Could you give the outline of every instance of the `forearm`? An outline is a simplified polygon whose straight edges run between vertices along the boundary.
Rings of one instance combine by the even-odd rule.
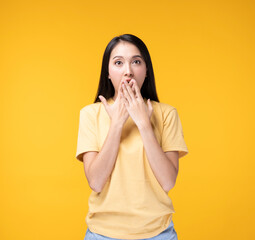
[[[111,174],[115,164],[119,148],[122,129],[122,125],[118,124],[112,122],[109,129],[107,136],[101,149],[91,164],[91,165],[89,169],[89,177],[91,181],[91,186],[92,184],[93,188],[97,190],[97,192],[101,192],[107,180]]]
[[[148,161],[149,161],[151,168],[156,178],[164,190],[167,192],[172,188],[174,187],[176,181],[177,175],[178,174],[176,169],[172,162],[168,159],[166,155],[163,151],[158,142],[153,131],[153,129],[150,122],[149,123],[143,124],[143,126],[139,129],[142,139],[146,153]]]

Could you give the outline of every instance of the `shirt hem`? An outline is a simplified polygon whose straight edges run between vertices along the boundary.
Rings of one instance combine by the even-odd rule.
[[[86,152],[92,151],[96,151],[99,152],[98,148],[96,147],[88,147],[81,150],[78,150],[76,153],[75,158],[80,161],[84,161],[82,160],[80,155]]]
[[[172,146],[170,147],[164,147],[163,150],[164,152],[171,151],[177,151],[181,152],[181,155],[180,153],[179,158],[186,156],[189,152],[189,150],[187,148],[178,146]]]
[[[95,228],[91,227],[88,226],[88,227],[90,231],[95,233],[101,235],[108,237],[120,239],[130,239],[134,240],[139,239],[150,238],[154,237],[158,235],[162,232],[166,230],[170,224],[172,220],[173,215],[171,213],[171,215],[165,226],[156,231],[148,233],[140,234],[127,234],[123,235],[121,234],[117,234],[106,232],[103,233],[96,230]]]

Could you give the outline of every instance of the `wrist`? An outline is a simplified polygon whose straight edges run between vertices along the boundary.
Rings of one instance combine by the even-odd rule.
[[[117,129],[122,129],[124,124],[122,123],[118,120],[112,120],[111,123],[111,125],[113,128],[119,130]]]
[[[152,126],[150,121],[148,118],[148,121],[144,121],[139,124],[138,127],[139,130],[148,130],[152,128]]]

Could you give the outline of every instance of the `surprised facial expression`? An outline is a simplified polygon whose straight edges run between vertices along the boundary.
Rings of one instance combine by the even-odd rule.
[[[115,90],[115,94],[113,98],[116,99],[118,92],[119,84],[126,80],[129,82],[133,77],[137,83],[140,90],[142,86],[146,75],[146,64],[138,48],[133,44],[125,41],[121,41],[116,45],[112,51],[110,56],[108,70],[109,68],[109,78],[110,78]]]

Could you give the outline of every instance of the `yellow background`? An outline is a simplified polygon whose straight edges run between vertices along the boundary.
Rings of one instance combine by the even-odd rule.
[[[190,153],[180,160],[180,169],[176,185],[169,193],[176,212],[173,218],[174,226],[180,240],[255,239],[254,226],[254,144],[254,56],[255,2],[250,0],[174,1],[104,1],[58,0],[20,1],[4,0],[0,6],[0,50],[1,144],[0,178],[1,182],[0,219],[0,240],[28,240],[83,239],[87,228],[85,220],[88,209],[88,198],[91,191],[86,180],[82,163],[75,159],[80,109],[94,100],[98,84],[103,53],[108,42],[116,35],[130,33],[138,36],[144,41],[150,52],[155,73],[157,89],[160,101],[167,103],[177,108],[183,127],[185,140]]]

